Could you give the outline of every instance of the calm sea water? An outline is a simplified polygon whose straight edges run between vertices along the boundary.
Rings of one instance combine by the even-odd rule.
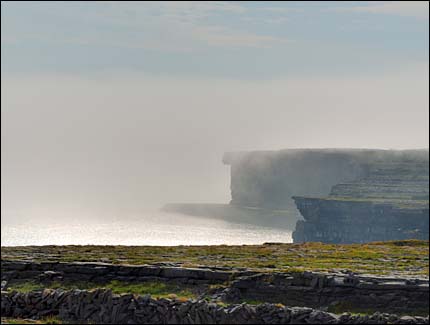
[[[100,223],[84,223],[80,222],[62,223],[36,223],[32,222],[9,225],[2,224],[1,235],[1,246],[37,245],[66,245],[70,244],[81,245],[89,244],[102,245],[159,245],[163,246],[178,245],[259,244],[266,242],[292,242],[291,230],[245,224],[231,223],[223,220],[195,217],[161,212],[154,214],[125,220]]]

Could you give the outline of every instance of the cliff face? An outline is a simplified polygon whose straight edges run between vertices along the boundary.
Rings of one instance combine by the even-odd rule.
[[[429,239],[429,150],[405,150],[401,151],[387,150],[314,149],[299,150],[284,150],[276,152],[257,152],[227,153],[224,157],[224,163],[231,165],[231,204],[241,206],[264,207],[275,209],[290,207],[294,204],[292,196],[305,221],[298,221],[293,236],[295,242],[316,241],[339,243],[365,242],[376,240],[403,239],[412,238]]]
[[[400,201],[394,200],[380,201],[328,198],[311,198],[295,197],[296,204],[305,221],[298,221],[293,236],[294,242],[300,242],[317,241],[331,243],[360,243],[374,241],[411,239],[429,239],[429,210],[428,201]]]
[[[378,240],[425,239],[429,239],[429,166],[428,161],[397,159],[391,159],[387,161],[378,161],[372,164],[367,164],[365,176],[351,182],[338,184],[333,187],[329,196],[320,198],[300,197],[295,197],[295,201],[298,208],[305,220],[297,223],[293,238],[295,242],[316,241],[339,243],[365,242]]]

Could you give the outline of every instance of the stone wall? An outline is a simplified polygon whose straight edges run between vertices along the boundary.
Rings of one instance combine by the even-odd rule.
[[[236,296],[270,302],[279,302],[287,305],[304,306],[315,308],[341,306],[348,306],[355,310],[377,310],[383,312],[401,313],[428,310],[429,306],[429,285],[427,280],[411,280],[365,276],[359,276],[351,274],[328,274],[308,272],[301,273],[281,274],[261,274],[239,278],[232,282],[231,289],[238,289]]]
[[[102,290],[88,291],[74,290],[68,291],[46,290],[39,292],[22,293],[14,292],[1,292],[1,311],[2,317],[28,318],[38,318],[50,315],[57,316],[64,321],[75,322],[126,324],[275,324],[365,324],[373,323],[378,324],[429,324],[429,317],[418,317],[404,316],[376,313],[370,316],[364,316],[347,314],[337,315],[309,308],[293,307],[285,307],[280,305],[264,304],[255,306],[244,304],[225,307],[203,301],[181,301],[165,299],[153,299],[149,296],[123,295],[114,295],[110,291]]]
[[[1,272],[2,280],[25,279],[39,278],[45,274],[49,275],[49,272],[57,272],[62,280],[79,281],[107,282],[111,280],[116,280],[131,281],[155,278],[174,279],[183,279],[189,282],[216,283],[221,283],[227,281],[233,277],[254,274],[248,271],[210,269],[204,268],[186,268],[165,266],[149,265],[117,265],[105,263],[88,263],[74,262],[70,263],[54,262],[43,262],[9,261],[1,260]]]
[[[325,273],[303,272],[279,273],[258,273],[249,271],[196,269],[147,265],[141,266],[115,265],[100,263],[40,263],[9,261],[2,261],[1,269],[2,273],[2,280],[9,281],[20,279],[71,281],[88,281],[104,283],[112,280],[131,281],[152,281],[157,280],[180,281],[185,284],[204,285],[211,283],[224,284],[225,288],[215,294],[211,299],[230,302],[235,302],[247,299],[264,301],[289,305],[319,308],[333,306],[340,302],[346,303],[352,308],[377,310],[383,312],[395,312],[410,313],[429,308],[429,283],[428,278],[393,278],[369,276],[359,276],[347,273]]]

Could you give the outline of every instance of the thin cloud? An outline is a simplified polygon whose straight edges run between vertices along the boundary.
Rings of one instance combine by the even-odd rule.
[[[263,7],[262,10],[274,13],[284,14],[288,14],[292,12],[302,11],[301,9],[297,8],[276,7]]]
[[[386,2],[370,2],[366,5],[350,7],[335,8],[334,11],[343,12],[356,12],[378,14],[382,14],[404,16],[408,16],[417,18],[422,19],[429,19],[429,1],[388,1]]]
[[[219,1],[205,2],[181,2],[168,1],[164,2],[146,2],[142,3],[130,2],[103,2],[85,10],[85,5],[78,9],[81,14],[62,12],[66,21],[70,20],[77,24],[85,23],[90,24],[90,28],[83,33],[78,31],[66,35],[61,28],[53,32],[37,31],[38,35],[29,34],[23,35],[19,30],[6,33],[2,33],[2,39],[14,39],[18,40],[39,39],[45,42],[78,44],[91,46],[100,45],[105,45],[122,48],[138,48],[171,52],[189,52],[211,47],[257,47],[266,48],[285,43],[285,39],[268,34],[261,34],[250,30],[246,25],[239,28],[219,19],[221,13],[237,20],[244,16],[248,9],[237,3]]]
[[[198,27],[194,28],[194,35],[197,39],[204,40],[208,45],[213,46],[223,46],[246,47],[270,47],[279,44],[285,43],[288,41],[285,39],[268,35],[258,35],[251,33],[246,32],[236,31],[222,27],[212,26],[214,27]]]

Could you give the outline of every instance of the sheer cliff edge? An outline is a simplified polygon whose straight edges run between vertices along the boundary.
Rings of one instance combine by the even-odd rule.
[[[269,209],[288,209],[296,205],[304,219],[298,221],[293,236],[295,242],[317,241],[333,243],[347,243],[416,238],[417,239],[429,239],[429,149],[405,150],[340,149],[287,149],[278,151],[233,152],[224,154],[223,162],[231,167],[231,204],[235,206],[264,208]]]

